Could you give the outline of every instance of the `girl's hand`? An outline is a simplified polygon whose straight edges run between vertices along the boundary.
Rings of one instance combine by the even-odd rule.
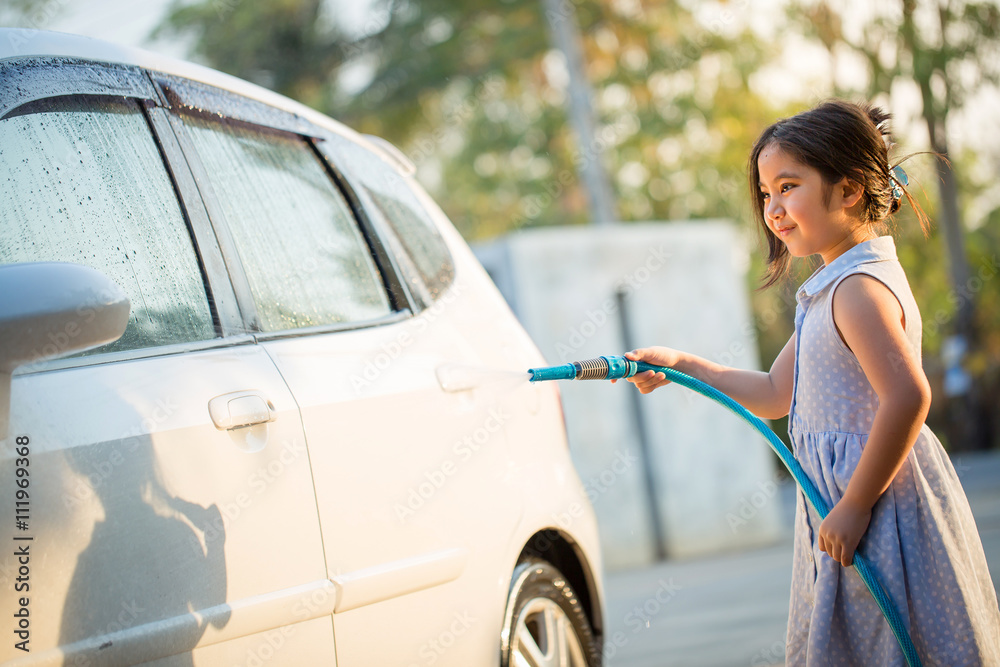
[[[846,567],[853,562],[854,553],[869,524],[871,517],[871,508],[867,508],[851,501],[845,497],[833,507],[827,516],[820,525],[818,533],[818,544],[819,548]]]
[[[627,359],[635,361],[644,361],[653,365],[668,367],[674,367],[679,361],[682,355],[679,351],[666,347],[657,346],[646,348],[642,348],[631,351],[624,355]],[[642,394],[647,394],[660,387],[670,383],[663,372],[644,371],[626,379],[637,387]]]

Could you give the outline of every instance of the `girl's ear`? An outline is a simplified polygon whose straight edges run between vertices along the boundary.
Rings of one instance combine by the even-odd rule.
[[[836,187],[838,192],[841,196],[842,205],[846,208],[851,208],[862,199],[864,192],[863,187],[858,183],[845,177]]]

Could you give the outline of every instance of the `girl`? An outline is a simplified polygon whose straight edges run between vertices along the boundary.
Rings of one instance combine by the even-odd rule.
[[[924,422],[932,395],[921,365],[921,318],[890,236],[880,234],[905,193],[905,175],[890,170],[887,153],[889,115],[876,108],[832,101],[768,127],[754,144],[749,164],[752,201],[769,246],[767,287],[786,274],[791,257],[821,256],[823,263],[798,290],[794,333],[767,373],[729,368],[675,349],[654,347],[630,351],[628,358],[674,368],[712,384],[764,419],[788,416],[793,452],[832,509],[821,523],[798,492],[786,659],[788,665],[906,665],[898,644],[856,571],[848,568],[859,544],[904,619],[924,665],[1000,665],[1000,612],[979,536],[967,500],[947,454]],[[648,371],[629,378],[644,394],[668,383],[663,374]]]

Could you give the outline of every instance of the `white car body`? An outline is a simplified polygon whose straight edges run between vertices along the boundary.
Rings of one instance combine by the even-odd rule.
[[[424,206],[447,245],[455,266],[452,284],[425,308],[400,308],[377,322],[350,327],[297,329],[287,332],[244,331],[218,314],[222,334],[207,340],[36,362],[14,373],[10,388],[10,423],[0,451],[0,508],[3,520],[0,566],[0,663],[15,665],[339,665],[343,667],[450,665],[458,667],[498,665],[512,574],[525,549],[554,561],[578,591],[598,637],[604,622],[596,521],[570,459],[555,383],[532,385],[515,374],[545,362],[452,224],[402,167],[398,174]],[[79,94],[61,87],[60,62],[126,65],[132,76],[192,81],[254,101],[399,165],[398,155],[317,112],[252,84],[196,65],[66,34],[0,29],[0,97]],[[49,91],[19,94],[1,72],[29,61],[48,69]],[[30,471],[28,529],[14,529],[17,469]],[[178,131],[168,104],[151,98],[143,103],[154,132]],[[171,167],[178,192],[190,194],[206,175]],[[238,287],[213,285],[218,309],[246,299]],[[233,428],[230,422],[250,413],[253,425]],[[209,219],[184,200],[185,216]],[[91,76],[89,94],[100,94],[103,81]],[[0,112],[0,125],[17,104]],[[29,549],[20,560],[14,547]]]

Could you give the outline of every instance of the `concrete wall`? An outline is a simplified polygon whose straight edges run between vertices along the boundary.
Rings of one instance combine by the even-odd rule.
[[[725,221],[622,224],[612,227],[542,228],[517,232],[476,252],[549,362],[553,364],[624,352],[633,347],[664,344],[739,368],[758,369],[759,363],[745,278],[749,254],[736,228]],[[644,397],[629,383],[563,382],[561,388],[572,455],[599,518],[606,567],[613,570],[650,564],[662,554],[672,557],[697,555],[770,542],[779,536],[779,503],[774,499],[776,460],[762,437],[721,406],[684,387],[672,385]],[[639,432],[645,429],[648,455],[644,457]]]

